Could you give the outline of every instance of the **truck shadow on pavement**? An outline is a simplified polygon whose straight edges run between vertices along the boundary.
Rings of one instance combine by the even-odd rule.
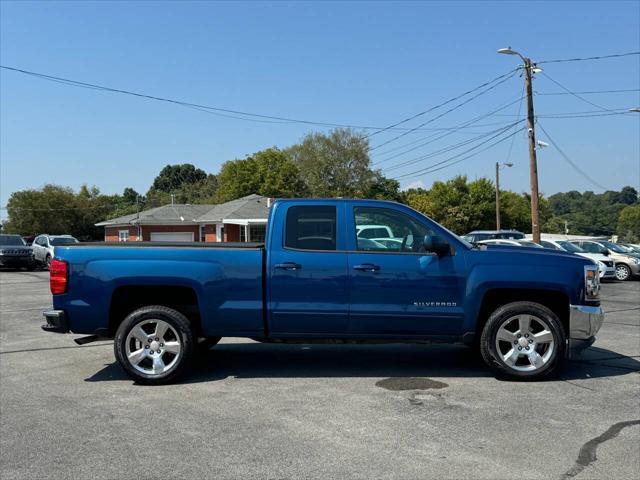
[[[474,350],[459,345],[329,345],[321,344],[301,345],[250,343],[223,343],[200,355],[193,368],[179,383],[195,383],[216,381],[228,378],[280,378],[419,377],[470,378],[493,377],[492,373]],[[640,371],[640,360],[601,348],[592,347],[568,361],[562,371],[549,380],[571,380],[618,376]],[[130,380],[115,361],[85,380],[91,382]]]

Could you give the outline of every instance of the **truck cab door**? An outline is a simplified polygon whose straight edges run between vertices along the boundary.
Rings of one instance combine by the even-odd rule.
[[[344,248],[344,232],[341,228],[344,224],[344,202],[305,201],[301,202],[280,202],[275,209],[272,220],[279,228],[271,228],[267,261],[268,289],[267,293],[269,334],[275,337],[331,336],[348,332],[348,295],[347,254]]]
[[[424,235],[442,234],[424,218],[409,209],[395,205],[370,207],[365,203],[351,202],[347,209],[352,219],[349,223],[349,244],[350,333],[390,338],[399,337],[409,338],[418,336],[433,337],[457,336],[461,333],[464,316],[464,305],[466,278],[465,274],[466,268],[462,252],[455,252],[452,247],[447,255],[438,255],[424,249]],[[362,224],[387,225],[393,233],[393,238],[361,238],[356,235],[357,227]]]

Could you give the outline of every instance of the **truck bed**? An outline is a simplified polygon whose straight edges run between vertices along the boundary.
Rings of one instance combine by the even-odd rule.
[[[265,243],[249,242],[163,242],[141,241],[134,241],[130,242],[86,242],[68,245],[64,247],[80,248],[85,247],[117,247],[121,248],[142,247],[160,247],[183,248],[215,248],[219,249],[223,248],[236,249],[265,249]]]

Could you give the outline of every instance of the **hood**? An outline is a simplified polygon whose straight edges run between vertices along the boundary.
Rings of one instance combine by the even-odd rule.
[[[592,259],[596,261],[612,261],[612,259],[611,258],[601,254],[595,253],[580,252],[576,252],[577,255],[583,256],[583,257]]]
[[[516,261],[520,263],[533,264],[540,262],[549,263],[557,262],[558,260],[567,261],[573,261],[587,265],[595,263],[595,261],[589,258],[581,257],[572,253],[564,251],[541,248],[505,245],[489,245],[483,245],[487,248],[474,249],[471,251],[482,253],[500,254],[501,258],[503,256],[505,262],[511,262]],[[517,256],[517,259],[512,258]]]

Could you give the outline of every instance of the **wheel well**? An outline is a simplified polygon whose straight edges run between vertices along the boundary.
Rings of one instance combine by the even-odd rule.
[[[112,296],[109,312],[109,335],[114,336],[118,327],[128,314],[141,307],[151,305],[162,305],[173,309],[185,315],[193,326],[195,335],[199,335],[201,331],[201,320],[197,296],[192,288],[181,286],[124,286],[116,288]]]
[[[524,289],[493,289],[486,292],[481,305],[476,326],[476,333],[475,338],[479,339],[485,324],[490,316],[496,309],[505,304],[520,301],[527,301],[539,303],[547,307],[558,316],[567,334],[569,333],[569,299],[567,295],[561,292],[552,290]]]

